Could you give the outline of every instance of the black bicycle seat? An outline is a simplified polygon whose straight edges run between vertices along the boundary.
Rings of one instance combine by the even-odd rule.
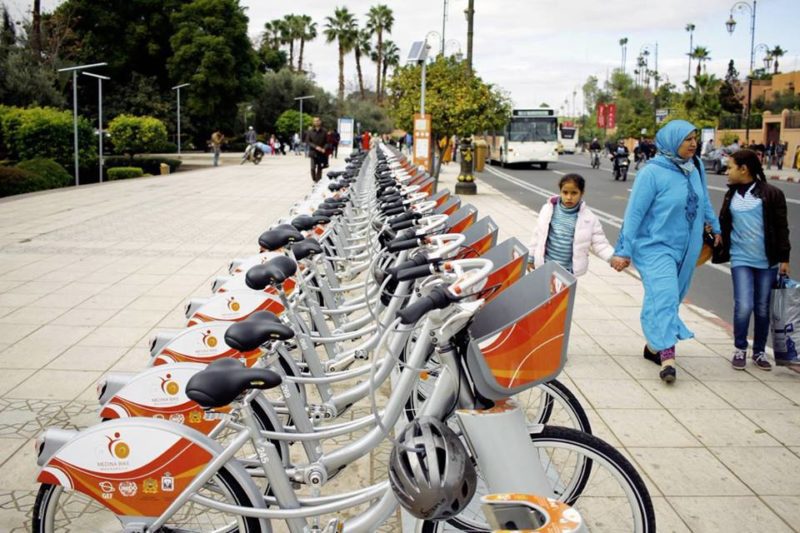
[[[258,241],[260,246],[267,250],[272,251],[279,249],[289,244],[303,240],[303,236],[298,230],[291,226],[287,225],[266,231],[260,235]]]
[[[307,231],[315,227],[319,222],[315,222],[315,217],[308,215],[300,215],[291,220],[291,225],[299,231]]]
[[[191,377],[186,386],[186,395],[204,408],[222,407],[228,405],[244,392],[249,389],[259,389],[263,390],[277,387],[282,381],[281,375],[264,368],[247,368],[238,360],[230,358],[224,358],[213,362],[204,369]]]
[[[263,344],[271,340],[287,340],[294,337],[294,333],[292,329],[281,323],[271,321],[259,320],[247,320],[235,323],[228,327],[225,333],[225,342],[232,348],[241,352],[248,352],[254,350]]]
[[[323,216],[329,218],[338,215],[342,214],[342,209],[328,209],[320,208],[313,212],[313,216]]]
[[[269,311],[265,311],[261,310],[253,313],[246,318],[245,321],[267,321],[281,323],[281,322],[277,315]]]
[[[307,239],[292,246],[291,249],[293,254],[298,261],[314,255],[323,253],[322,247],[316,239]]]
[[[264,264],[251,267],[247,272],[245,276],[245,282],[251,289],[262,290],[268,286],[276,286],[282,283],[297,271],[297,265],[291,258],[284,256],[279,256],[268,261]]]

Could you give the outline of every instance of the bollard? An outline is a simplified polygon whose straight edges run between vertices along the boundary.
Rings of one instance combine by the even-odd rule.
[[[170,166],[164,163],[160,163],[160,174],[163,175],[169,175],[170,173]]]
[[[461,169],[455,189],[456,194],[467,195],[472,195],[477,194],[477,188],[474,179],[473,171],[474,153],[472,146],[472,142],[470,138],[462,138],[460,144],[460,161]]]

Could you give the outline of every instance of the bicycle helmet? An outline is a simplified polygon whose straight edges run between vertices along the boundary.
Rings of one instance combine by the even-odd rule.
[[[430,520],[446,520],[458,514],[469,504],[475,492],[477,484],[477,474],[466,449],[457,435],[444,422],[432,417],[424,417],[411,423],[404,428],[391,452],[389,464],[389,480],[394,493],[402,507],[416,518]]]

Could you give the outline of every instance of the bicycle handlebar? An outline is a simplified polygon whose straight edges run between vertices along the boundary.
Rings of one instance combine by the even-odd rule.
[[[442,309],[448,306],[454,299],[453,297],[445,287],[434,287],[428,295],[420,299],[414,303],[401,310],[397,313],[401,323],[405,325],[409,325],[418,322],[420,318],[430,311],[436,309]]]

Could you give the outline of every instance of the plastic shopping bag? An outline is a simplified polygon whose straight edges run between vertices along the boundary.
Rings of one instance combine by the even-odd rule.
[[[800,342],[800,283],[785,276],[780,276],[772,292],[771,303],[771,326],[773,337],[773,347],[775,358],[797,358],[797,346]]]

